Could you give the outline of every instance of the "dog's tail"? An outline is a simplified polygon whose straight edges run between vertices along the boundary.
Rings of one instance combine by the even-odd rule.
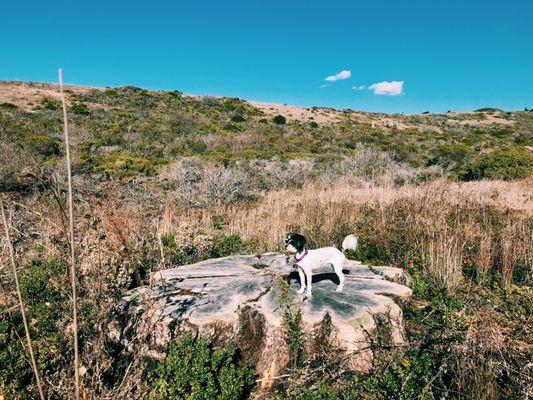
[[[345,252],[346,250],[355,251],[356,251],[358,244],[358,239],[355,235],[351,234],[347,236],[346,236],[342,243],[342,251]]]

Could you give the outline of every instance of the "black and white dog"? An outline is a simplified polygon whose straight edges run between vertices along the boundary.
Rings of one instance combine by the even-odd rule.
[[[312,287],[312,276],[313,270],[328,264],[332,265],[339,280],[339,285],[336,291],[340,293],[343,289],[345,278],[342,271],[344,262],[346,258],[343,252],[334,247],[326,247],[312,250],[308,250],[306,246],[306,240],[303,235],[295,233],[289,233],[285,239],[285,247],[287,252],[294,254],[295,261],[294,268],[298,269],[301,286],[297,293],[302,294],[306,291],[306,296],[311,297]],[[343,240],[343,250],[350,249],[354,250],[357,246],[357,237],[350,235]]]

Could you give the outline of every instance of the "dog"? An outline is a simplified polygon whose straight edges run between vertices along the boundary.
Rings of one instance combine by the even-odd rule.
[[[302,295],[305,291],[307,297],[312,297],[312,271],[324,265],[331,264],[339,280],[339,284],[336,290],[338,292],[342,292],[345,280],[342,270],[346,258],[343,252],[334,247],[326,247],[312,250],[308,250],[306,246],[307,241],[303,235],[296,233],[288,233],[285,239],[285,248],[288,253],[294,254],[295,264],[293,265],[298,271],[301,286],[297,293]],[[349,249],[355,250],[357,243],[357,239],[354,235],[350,235],[343,240],[343,250]]]

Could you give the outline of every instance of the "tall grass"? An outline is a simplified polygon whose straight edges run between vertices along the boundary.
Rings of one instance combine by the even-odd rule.
[[[502,286],[509,286],[513,276],[527,277],[531,268],[532,240],[531,242],[533,202],[527,188],[531,185],[531,180],[510,182],[492,181],[465,183],[438,181],[418,186],[384,187],[365,182],[340,180],[333,183],[309,183],[297,190],[282,190],[268,193],[261,201],[212,208],[208,210],[190,210],[176,211],[174,217],[175,224],[183,223],[199,226],[206,231],[212,230],[212,219],[220,215],[227,223],[226,229],[232,234],[238,234],[254,251],[281,250],[284,233],[297,230],[308,237],[312,246],[334,245],[339,246],[343,237],[349,233],[354,233],[362,239],[362,256],[370,260],[416,269],[425,273],[451,290],[460,283],[465,273],[472,273],[479,282],[491,275],[501,280]]]
[[[70,260],[70,276],[71,282],[73,326],[74,346],[74,364],[75,386],[75,398],[78,400],[80,393],[79,370],[78,335],[77,301],[75,251],[74,234],[73,196],[72,191],[72,184],[71,163],[69,138],[68,119],[65,98],[63,90],[62,69],[59,69],[59,82],[63,116],[64,128],[65,152],[67,172],[68,194],[69,222]]]

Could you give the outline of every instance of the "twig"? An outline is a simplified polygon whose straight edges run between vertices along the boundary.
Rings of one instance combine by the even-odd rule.
[[[9,232],[8,222],[5,213],[2,197],[0,195],[0,206],[5,232],[9,255],[14,277],[17,295],[18,297],[21,314],[25,331],[26,339],[33,371],[36,379],[37,386],[41,400],[45,399],[41,383],[41,381],[34,355],[33,350],[29,329],[23,304],[23,301],[18,279],[13,248]]]
[[[254,381],[258,383],[264,381],[275,380],[283,378],[289,377],[292,375],[288,374],[284,374],[284,375],[275,376],[271,378],[266,378],[256,379],[258,380]]]
[[[80,391],[79,372],[78,334],[77,305],[75,262],[74,235],[73,199],[72,188],[71,166],[67,112],[65,98],[63,90],[62,69],[59,69],[59,85],[63,112],[64,128],[64,133],[66,157],[67,168],[68,188],[69,223],[70,245],[71,249],[70,276],[71,280],[72,300],[73,327],[74,343],[74,361],[75,383],[75,399],[78,400]]]
[[[165,264],[165,259],[163,246],[161,237],[161,233],[159,227],[159,220],[157,220],[156,223],[156,233],[158,241],[158,244],[160,252],[161,259],[160,260],[161,266],[164,266]]]

